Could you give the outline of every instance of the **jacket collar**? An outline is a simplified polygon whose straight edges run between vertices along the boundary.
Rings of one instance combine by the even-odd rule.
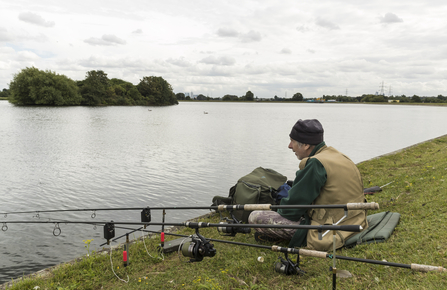
[[[315,146],[311,153],[310,153],[309,157],[311,157],[318,153],[320,151],[327,147],[324,141]]]

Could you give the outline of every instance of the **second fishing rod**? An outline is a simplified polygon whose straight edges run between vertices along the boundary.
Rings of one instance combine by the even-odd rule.
[[[261,204],[230,205],[195,206],[179,206],[157,207],[152,207],[148,206],[144,207],[130,207],[98,208],[85,208],[63,209],[37,210],[6,212],[0,212],[0,213],[5,219],[8,215],[31,214],[52,213],[75,212],[92,212],[91,218],[96,217],[96,212],[101,211],[132,211],[145,209],[150,211],[153,210],[210,210],[220,211],[241,210],[247,211],[260,210],[294,209],[331,208],[338,208],[346,210],[344,211],[353,210],[372,210],[379,209],[379,203],[371,202],[369,203],[350,203],[344,204],[322,205],[283,205]]]
[[[257,244],[251,244],[233,241],[216,239],[210,238],[206,238],[206,241],[223,243],[265,249],[286,254],[295,254],[304,256],[320,258],[338,259],[343,260],[380,265],[393,267],[410,269],[414,271],[425,272],[433,271],[436,272],[447,272],[447,269],[441,266],[422,265],[414,263],[408,264],[396,263],[384,261],[360,258],[351,257],[339,255],[334,255],[334,253],[328,253],[328,252],[296,248],[283,247],[275,245],[270,246]],[[282,263],[278,264],[279,262],[275,263],[275,271],[288,275],[295,274],[302,274],[302,272],[293,270],[293,265],[285,263],[288,259],[287,255],[286,255],[286,259],[281,261]],[[186,257],[191,257],[195,254],[190,249],[190,240],[179,247],[179,251]],[[135,229],[124,227],[117,227],[117,228],[134,231],[141,231],[156,234],[160,234],[160,232],[156,231],[141,229]],[[194,236],[189,235],[184,235],[172,233],[164,233],[168,235],[179,237],[187,239]],[[292,264],[299,266],[299,255],[297,258],[297,262]],[[280,265],[287,265],[288,270]]]

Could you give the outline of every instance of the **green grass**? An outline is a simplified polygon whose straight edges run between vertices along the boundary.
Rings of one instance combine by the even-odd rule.
[[[129,278],[129,283],[120,282],[112,272],[109,255],[97,253],[73,263],[60,265],[43,278],[30,277],[16,282],[6,289],[33,289],[36,285],[43,289],[241,289],[332,289],[332,276],[328,269],[332,264],[332,260],[301,256],[301,268],[307,273],[302,276],[286,276],[273,271],[273,264],[277,261],[279,254],[266,249],[232,245],[214,242],[217,253],[215,257],[205,257],[201,263],[186,263],[187,258],[178,256],[177,253],[167,254],[164,260],[148,256],[142,242],[138,241],[130,246],[130,264],[127,268],[122,265],[122,248],[118,248],[113,251],[113,263],[116,274],[123,279]],[[358,164],[366,187],[394,182],[383,188],[382,192],[366,196],[369,202],[373,201],[380,204],[380,210],[369,212],[393,211],[401,214],[401,219],[393,234],[386,243],[379,244],[361,245],[351,249],[342,249],[337,251],[337,255],[347,256],[407,264],[412,263],[439,266],[447,266],[447,232],[445,220],[447,215],[446,199],[447,191],[447,135],[390,155],[371,160]],[[337,268],[350,271],[354,277],[345,279],[337,279],[337,289],[444,289],[447,284],[447,273],[422,273],[407,269],[341,260],[337,260]],[[200,229],[201,234],[208,238],[225,239],[255,244],[253,234],[238,234],[235,238],[221,237],[215,228]],[[159,236],[146,239],[146,244],[151,254],[155,257]],[[182,229],[177,233],[189,235],[193,233],[193,229]],[[209,222],[218,222],[218,215],[201,220]],[[258,256],[263,256],[265,260],[262,264],[256,260]],[[167,236],[167,240],[177,238]]]
[[[406,105],[423,106],[447,106],[447,103],[429,103],[405,102],[393,103],[383,102],[360,102],[357,104],[363,104],[388,105],[393,105],[397,106],[402,105]],[[343,103],[342,101],[341,103]]]

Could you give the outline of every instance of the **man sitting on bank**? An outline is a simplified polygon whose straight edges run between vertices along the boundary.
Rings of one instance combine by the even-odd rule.
[[[323,140],[324,129],[317,119],[303,120],[299,119],[291,130],[289,148],[293,150],[298,159],[301,160],[295,179],[287,197],[281,200],[281,205],[320,205],[358,203],[364,202],[363,185],[360,173],[355,164],[346,156],[335,149],[327,146]],[[344,209],[330,209],[316,208],[314,209],[280,209],[276,211],[253,211],[250,215],[248,220],[250,224],[317,225],[332,225],[339,221],[344,215]],[[256,228],[255,237],[256,241],[263,241],[276,242],[282,240],[290,240],[289,247],[302,247],[306,246],[311,249],[325,251],[332,248],[333,237],[332,233],[326,234],[322,241],[318,239],[318,231],[303,229],[266,229]],[[338,225],[361,225],[365,230],[367,226],[366,210],[348,210],[348,216]],[[336,247],[339,248],[343,246],[346,239],[356,233],[352,232],[337,231]]]

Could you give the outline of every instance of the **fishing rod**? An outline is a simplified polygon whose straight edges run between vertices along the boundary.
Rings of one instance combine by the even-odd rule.
[[[257,244],[251,244],[239,242],[224,240],[215,239],[209,238],[209,241],[238,245],[259,248],[272,250],[273,252],[277,252],[286,253],[319,258],[324,258],[337,259],[381,265],[401,268],[405,268],[421,272],[427,272],[431,271],[440,272],[447,272],[447,269],[441,266],[434,266],[417,264],[413,263],[409,264],[396,263],[384,261],[351,257],[338,255],[334,255],[327,252],[322,251],[310,250],[305,249],[284,247],[273,245],[274,246],[269,246]],[[186,238],[191,236],[178,234],[170,233],[164,233],[167,235],[182,237]],[[156,231],[146,230],[140,229],[144,232],[155,233],[161,233]],[[119,227],[122,229],[137,231],[135,229],[123,227]]]
[[[237,227],[260,228],[272,228],[295,229],[310,229],[322,231],[329,230],[334,230],[354,232],[359,232],[363,230],[362,226],[358,225],[287,225],[263,224],[232,224],[220,223],[194,222],[171,223],[163,222],[159,223],[155,222],[134,222],[94,221],[96,222],[88,221],[69,221],[65,220],[39,221],[35,221],[11,221],[3,222],[3,231],[8,230],[7,224],[46,224],[51,223],[59,227],[59,224],[80,224],[103,225],[111,224],[114,225],[134,225],[151,226],[149,225],[162,226],[167,225],[169,226],[188,227],[193,229],[211,227]]]
[[[4,215],[5,219],[8,215],[19,214],[25,214],[34,213],[38,214],[43,213],[72,212],[77,212],[92,211],[92,218],[96,217],[96,211],[115,211],[148,210],[214,210],[218,211],[241,210],[249,211],[256,210],[266,210],[289,209],[295,209],[302,208],[300,209],[323,208],[342,208],[346,210],[358,210],[362,209],[366,210],[371,209],[379,209],[379,204],[374,202],[369,203],[352,203],[328,205],[283,205],[261,204],[230,205],[202,206],[193,206],[191,207],[187,206],[183,207],[179,206],[165,207],[137,207],[115,208],[96,208],[74,209],[37,210],[9,212],[1,212],[0,215]]]
[[[387,186],[393,183],[395,181],[392,181],[388,183],[379,187],[380,186],[374,186],[369,188],[365,188],[363,191],[365,195],[377,193],[375,192],[381,192],[383,187]]]
[[[161,235],[161,247],[163,250],[164,244],[164,225],[177,226],[182,226],[195,229],[196,238],[192,242],[188,253],[191,255],[191,261],[201,261],[204,256],[215,256],[215,250],[206,238],[200,235],[199,228],[210,227],[226,227],[265,228],[312,229],[318,230],[320,238],[324,230],[336,230],[354,232],[359,232],[364,229],[359,225],[345,225],[341,226],[329,225],[321,225],[317,226],[307,225],[280,225],[258,224],[230,224],[220,223],[216,224],[212,223],[198,222],[168,223],[164,222],[160,223],[146,222],[102,222],[80,221],[58,221],[55,220],[51,221],[15,221],[3,222],[2,230],[5,231],[8,229],[7,223],[21,223],[44,224],[50,223],[54,224],[53,235],[58,236],[61,234],[60,223],[71,224],[92,224],[96,225],[100,224],[104,224],[103,231],[103,235],[107,242],[106,244],[110,246],[110,240],[115,237],[115,225],[140,225],[144,226],[157,225],[163,225]],[[125,250],[123,253],[123,260],[125,258],[127,263],[128,245],[129,247],[128,238],[129,234],[126,234],[126,245]]]

